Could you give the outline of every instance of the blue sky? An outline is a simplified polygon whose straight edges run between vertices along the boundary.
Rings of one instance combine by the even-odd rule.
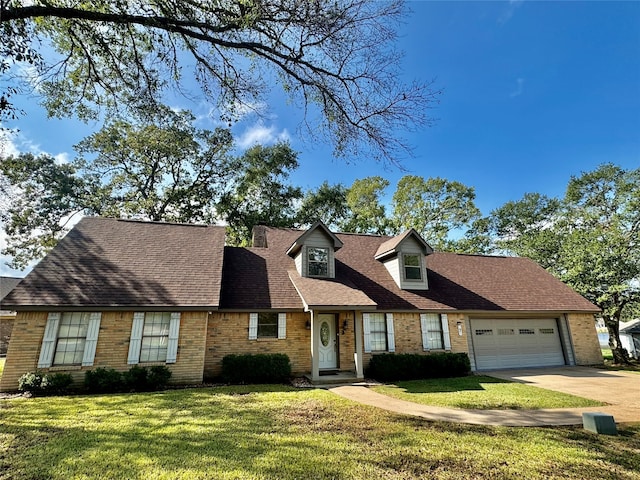
[[[408,4],[412,11],[401,28],[399,49],[404,51],[402,79],[435,80],[435,86],[444,90],[439,103],[430,113],[439,120],[433,127],[405,134],[414,148],[414,157],[403,159],[404,171],[363,160],[348,163],[332,158],[330,148],[306,143],[296,134],[301,112],[285,104],[283,95],[274,90],[265,119],[248,118],[233,128],[240,145],[247,146],[254,140],[267,143],[286,138],[299,153],[301,167],[293,176],[293,183],[309,189],[323,182],[351,184],[354,179],[380,174],[391,181],[390,195],[401,175],[439,176],[475,187],[477,205],[485,215],[510,200],[517,200],[527,192],[538,192],[553,196],[562,195],[570,176],[594,169],[603,162],[613,162],[625,168],[640,168],[640,2],[549,2],[545,1],[489,2],[412,2]],[[19,127],[20,133],[5,142],[5,151],[45,151],[64,159],[73,157],[73,145],[101,126],[96,124],[85,125],[71,120],[49,120],[34,98],[22,98],[19,102],[27,114],[10,127]],[[201,104],[190,105],[183,99],[176,99],[176,106],[187,107],[206,118],[209,106]],[[201,128],[214,128],[215,122],[203,118]],[[0,273],[12,274],[3,264]]]

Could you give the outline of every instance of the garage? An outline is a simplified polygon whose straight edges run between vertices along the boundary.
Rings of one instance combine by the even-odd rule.
[[[556,319],[537,319],[474,319],[470,321],[476,369],[481,370],[511,368],[554,366],[565,365],[565,360]]]

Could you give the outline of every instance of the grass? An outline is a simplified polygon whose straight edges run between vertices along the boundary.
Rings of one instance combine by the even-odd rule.
[[[437,406],[470,409],[525,409],[568,408],[598,406],[603,403],[571,395],[486,376],[472,376],[443,379],[434,379],[398,382],[394,385],[385,385],[373,387],[375,391],[389,396],[422,404]]]
[[[578,428],[518,428],[458,425],[403,416],[354,403],[323,390],[297,390],[281,386],[194,389],[145,394],[64,397],[0,400],[0,479],[71,479],[76,478],[129,479],[294,479],[365,479],[374,478],[397,479],[426,478],[445,479],[520,478],[533,479],[561,478],[570,479],[599,478],[640,479],[640,424],[621,426],[620,436],[597,436]]]
[[[632,359],[630,364],[626,365],[622,364],[615,364],[613,361],[613,355],[610,348],[601,348],[604,361],[604,368],[608,370],[619,371],[626,371],[640,373],[640,362],[636,360]]]

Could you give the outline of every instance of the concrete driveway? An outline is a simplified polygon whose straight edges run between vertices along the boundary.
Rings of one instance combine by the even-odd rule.
[[[566,393],[607,403],[607,406],[597,407],[590,409],[613,414],[616,421],[640,421],[640,373],[619,371],[612,371],[587,367],[558,367],[556,368],[515,369],[481,372],[487,375],[499,378],[523,383],[547,389]]]
[[[560,367],[555,368],[507,370],[480,372],[485,375],[528,384],[546,389],[559,391],[604,402],[608,405],[596,407],[531,410],[466,410],[423,405],[382,395],[370,389],[364,384],[343,385],[324,387],[336,394],[355,401],[405,415],[412,415],[435,421],[444,421],[473,424],[516,426],[581,425],[583,412],[601,412],[613,415],[616,423],[640,422],[640,373],[618,372],[582,367]]]

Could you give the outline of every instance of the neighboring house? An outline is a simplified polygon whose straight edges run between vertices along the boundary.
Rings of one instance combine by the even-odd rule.
[[[372,355],[389,352],[426,354],[447,351],[468,353],[474,370],[515,367],[598,364],[603,362],[593,319],[599,309],[528,259],[435,253],[414,229],[395,237],[332,233],[321,221],[304,231],[263,227],[254,228],[253,248],[224,247],[224,227],[143,222],[84,217],[34,269],[5,300],[18,312],[0,390],[15,390],[19,376],[32,369],[72,372],[79,380],[87,369],[106,366],[125,371],[132,365],[166,365],[173,371],[173,383],[192,384],[220,374],[223,356],[233,353],[287,353],[295,373],[308,374],[313,381],[340,370],[360,379]]]
[[[16,312],[12,310],[7,310],[3,308],[4,303],[4,299],[23,278],[8,277],[2,276],[0,278],[0,358],[6,355],[11,334],[14,322],[16,316]]]
[[[621,322],[620,327],[619,334],[622,345],[633,358],[640,359],[640,319],[636,319],[628,322]]]

